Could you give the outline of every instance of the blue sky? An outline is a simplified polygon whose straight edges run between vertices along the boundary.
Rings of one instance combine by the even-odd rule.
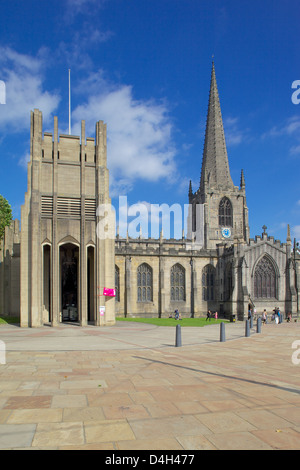
[[[242,167],[245,174],[251,238],[262,232],[262,225],[266,224],[268,234],[285,241],[288,222],[293,236],[300,240],[300,105],[292,102],[293,82],[300,79],[299,35],[300,5],[299,0],[254,0],[250,1],[228,0],[55,0],[49,2],[32,0],[13,0],[2,4],[0,20],[0,79],[6,83],[6,104],[0,104],[0,192],[12,205],[14,217],[20,218],[20,210],[27,187],[26,161],[29,155],[30,111],[38,107],[43,113],[44,131],[53,131],[53,116],[57,114],[60,133],[68,133],[68,69],[71,68],[72,98],[72,133],[79,135],[80,121],[86,119],[87,136],[94,137],[95,121],[102,119],[108,125],[108,166],[110,170],[110,188],[113,204],[118,208],[118,195],[127,195],[129,205],[142,202],[154,204],[188,204],[188,180],[192,179],[194,191],[199,187],[212,58],[214,57],[232,179],[238,186]]]

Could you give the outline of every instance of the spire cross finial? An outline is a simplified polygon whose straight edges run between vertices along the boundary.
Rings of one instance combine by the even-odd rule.
[[[264,230],[264,234],[266,234],[267,226],[265,225],[263,225],[262,228]]]

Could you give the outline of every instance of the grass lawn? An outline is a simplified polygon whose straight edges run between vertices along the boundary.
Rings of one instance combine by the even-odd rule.
[[[183,327],[203,327],[203,326],[215,324],[223,322],[227,322],[230,320],[218,319],[219,320],[211,319],[210,321],[205,318],[184,318],[181,320],[176,320],[172,318],[131,318],[117,317],[116,319],[117,321],[136,322],[146,323],[155,325],[160,326],[174,326],[179,324]]]
[[[16,324],[20,323],[20,319],[19,317],[7,316],[0,316],[0,326],[6,324]]]

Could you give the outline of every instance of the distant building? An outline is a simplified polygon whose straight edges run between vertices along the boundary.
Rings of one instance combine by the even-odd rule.
[[[267,234],[265,225],[261,235],[250,240],[245,178],[241,169],[240,186],[235,186],[231,178],[214,64],[212,70],[200,185],[195,193],[190,182],[188,197],[190,210],[187,238],[178,239],[150,238],[126,238],[97,236],[97,225],[104,215],[96,214],[96,208],[102,204],[110,205],[106,148],[106,127],[100,120],[96,125],[96,139],[85,138],[85,125],[83,120],[81,137],[63,135],[58,137],[56,117],[54,125],[54,135],[42,132],[42,113],[36,109],[31,116],[31,157],[28,167],[28,189],[22,209],[20,233],[18,221],[14,221],[6,231],[0,258],[0,314],[20,314],[21,326],[39,326],[46,322],[56,325],[63,321],[78,321],[83,326],[90,322],[100,325],[112,325],[116,316],[167,316],[177,308],[183,316],[201,316],[210,310],[226,316],[236,315],[238,321],[246,318],[250,308],[260,314],[265,308],[270,314],[276,306],[284,313],[299,314],[300,271],[300,254],[295,242],[293,247],[288,226],[286,243],[282,243]],[[105,287],[115,290],[115,297],[102,295]],[[115,231],[112,223],[110,230]]]

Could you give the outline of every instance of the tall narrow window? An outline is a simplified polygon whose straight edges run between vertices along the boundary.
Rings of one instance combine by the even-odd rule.
[[[219,205],[219,225],[225,227],[233,227],[233,214],[232,205],[230,201],[227,197],[224,197],[221,201]]]
[[[215,269],[212,265],[208,265],[203,268],[202,275],[202,297],[204,301],[211,301],[215,300]]]
[[[138,267],[137,272],[137,277],[138,301],[141,302],[147,302],[152,301],[152,269],[148,264],[144,263]]]
[[[185,301],[185,269],[179,264],[175,264],[171,269],[171,301]]]
[[[264,256],[259,262],[255,268],[254,279],[254,294],[255,298],[277,298],[277,291],[276,284],[277,284],[275,268],[272,262],[268,256]]]
[[[196,232],[198,228],[197,226],[197,222],[199,223],[197,219],[197,215],[199,208],[199,203],[197,203],[193,205],[192,210],[192,231],[195,232]]]

